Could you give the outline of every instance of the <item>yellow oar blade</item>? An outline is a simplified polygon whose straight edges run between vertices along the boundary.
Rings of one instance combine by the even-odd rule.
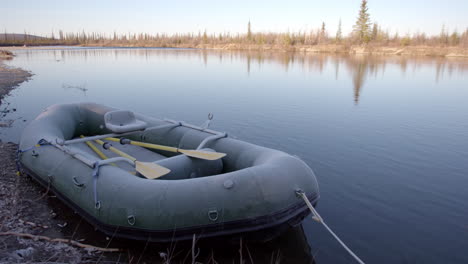
[[[160,177],[170,172],[170,170],[166,168],[156,164],[148,162],[142,162],[138,161],[133,157],[120,150],[117,149],[112,146],[108,149],[115,153],[123,157],[132,160],[135,164],[135,170],[144,176],[149,179],[155,179]],[[95,140],[98,144],[103,145],[104,145],[104,142],[100,140]]]
[[[178,153],[179,152],[187,156],[201,159],[208,160],[217,160],[222,158],[227,155],[225,153],[215,152],[204,151],[196,150],[192,150],[178,149]]]
[[[135,161],[135,165],[136,171],[137,171],[144,176],[149,179],[155,179],[167,174],[171,171],[170,170],[154,163],[148,162],[143,162]]]

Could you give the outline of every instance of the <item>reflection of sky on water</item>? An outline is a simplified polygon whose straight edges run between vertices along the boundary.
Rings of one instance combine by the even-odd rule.
[[[231,136],[257,144],[282,150],[300,157],[316,171],[321,189],[321,199],[317,208],[331,227],[367,262],[468,262],[464,251],[468,245],[466,231],[467,208],[468,134],[468,84],[468,60],[394,56],[334,55],[276,52],[248,52],[159,49],[65,49],[61,50],[18,51],[15,59],[7,64],[30,69],[36,75],[5,99],[16,112],[9,113],[4,119],[27,121],[14,121],[12,128],[0,128],[0,138],[17,142],[23,127],[45,107],[55,103],[93,101],[158,117],[167,117],[201,125],[209,112],[214,114],[213,129],[229,132]],[[304,223],[304,230],[318,263],[350,262],[347,255],[318,225],[307,219]]]
[[[174,49],[62,49],[60,50],[41,50],[41,56],[46,56],[57,62],[80,61],[87,62],[89,57],[94,61],[98,60],[101,64],[104,60],[117,61],[134,57],[129,63],[143,60],[147,61],[154,59],[170,62],[185,60],[202,62],[206,68],[210,64],[219,65],[225,63],[241,64],[245,61],[247,73],[260,70],[266,64],[279,66],[285,71],[301,69],[303,71],[317,73],[331,73],[333,68],[336,80],[344,74],[352,77],[354,92],[354,100],[357,105],[359,101],[359,94],[368,78],[376,78],[380,75],[384,75],[387,67],[392,67],[400,70],[402,76],[420,71],[426,71],[435,82],[444,77],[449,78],[454,74],[468,71],[468,61],[463,58],[450,58],[394,56],[346,55],[314,54],[307,53],[275,52],[217,51]],[[37,56],[37,51],[20,51],[28,60],[33,56]],[[428,72],[429,67],[432,72]]]

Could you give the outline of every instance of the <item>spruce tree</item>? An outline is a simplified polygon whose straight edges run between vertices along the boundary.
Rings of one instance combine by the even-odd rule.
[[[323,21],[322,24],[320,34],[319,42],[322,43],[326,40],[327,36],[325,23]]]
[[[372,41],[376,41],[378,37],[378,24],[374,22],[373,24],[372,31],[371,39]]]
[[[208,43],[208,38],[206,28],[203,35],[203,43],[206,44]]]
[[[370,16],[368,12],[367,1],[368,0],[362,0],[361,4],[358,18],[355,25],[354,24],[353,30],[360,44],[369,42],[371,35],[371,27]]]
[[[337,43],[341,43],[342,37],[342,31],[341,18],[339,21],[338,27],[335,38],[335,42]]]

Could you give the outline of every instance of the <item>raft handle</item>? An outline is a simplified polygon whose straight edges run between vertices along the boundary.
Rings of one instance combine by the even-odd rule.
[[[218,212],[216,208],[209,210],[208,213],[208,217],[212,222],[213,220],[213,222],[218,220],[218,216],[219,216]]]
[[[135,225],[136,219],[134,215],[129,215],[127,218],[128,224],[132,226]]]
[[[78,187],[83,187],[84,185],[84,183],[82,183],[78,182],[77,178],[75,175],[72,179],[74,184]]]

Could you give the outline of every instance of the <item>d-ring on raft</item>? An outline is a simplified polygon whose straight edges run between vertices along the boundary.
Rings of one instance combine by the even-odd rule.
[[[156,241],[166,241],[192,239],[193,233],[200,237],[208,237],[246,233],[279,233],[287,228],[298,224],[310,213],[306,203],[294,193],[299,188],[305,192],[309,201],[315,206],[319,198],[318,185],[313,171],[300,159],[280,151],[259,146],[231,138],[227,134],[208,129],[209,121],[201,127],[174,120],[160,119],[91,103],[56,105],[49,107],[25,128],[20,143],[20,150],[32,149],[39,142],[53,146],[35,148],[31,151],[20,152],[19,161],[25,171],[46,187],[50,181],[50,188],[56,195],[98,229],[107,234],[125,238]],[[153,165],[164,170],[157,171],[159,177],[148,177],[144,175],[147,169],[154,173],[152,165],[139,170],[137,163]],[[136,142],[162,146],[167,148],[147,148],[129,142]],[[211,159],[203,158],[204,153],[220,157]],[[104,149],[94,142],[99,139],[103,140]],[[118,155],[109,148],[115,149],[127,155]],[[91,141],[95,146],[94,150],[86,143]],[[117,143],[114,138],[125,138]]]

